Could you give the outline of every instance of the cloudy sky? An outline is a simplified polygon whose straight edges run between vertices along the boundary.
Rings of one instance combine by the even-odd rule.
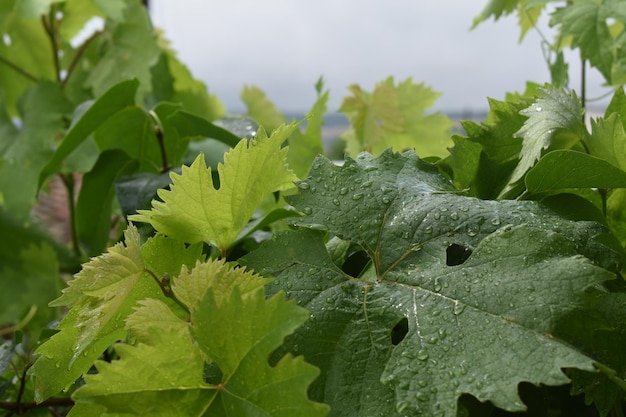
[[[529,33],[522,44],[518,43],[519,31],[514,15],[495,22],[490,20],[470,31],[473,18],[481,12],[488,0],[385,0],[318,0],[311,2],[292,0],[240,0],[218,1],[194,0],[151,0],[154,24],[164,30],[184,63],[235,113],[243,108],[238,94],[244,84],[260,86],[282,111],[306,111],[315,99],[314,83],[322,75],[331,93],[329,111],[336,110],[347,93],[346,86],[356,83],[369,91],[379,81],[391,75],[398,81],[411,76],[415,82],[423,82],[442,93],[434,108],[446,111],[481,111],[487,107],[486,97],[502,99],[507,91],[522,91],[527,80],[546,82],[549,78],[540,45],[541,37],[535,32]],[[598,75],[591,71],[588,86],[588,97],[603,94]],[[572,65],[570,78],[573,88],[579,90],[579,65]],[[548,25],[544,21],[541,28],[550,36]],[[569,53],[569,59],[576,63],[576,55]]]

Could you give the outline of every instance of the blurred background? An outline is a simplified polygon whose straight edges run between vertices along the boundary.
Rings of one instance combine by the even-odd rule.
[[[182,60],[223,102],[231,114],[244,111],[239,95],[243,85],[256,85],[263,89],[280,110],[288,114],[301,114],[307,111],[315,100],[314,84],[322,75],[330,92],[329,114],[336,111],[347,92],[346,87],[355,83],[370,92],[376,83],[393,74],[397,82],[411,76],[415,82],[423,82],[442,94],[433,107],[455,118],[480,118],[487,110],[487,97],[503,99],[506,92],[523,91],[527,80],[543,83],[551,80],[541,47],[542,38],[536,30],[530,31],[522,43],[518,43],[520,32],[514,15],[496,21],[490,20],[471,30],[473,20],[487,4],[488,0],[427,1],[403,0],[319,0],[312,2],[281,0],[244,0],[222,1],[190,0],[148,0],[155,26],[164,30]],[[601,85],[602,77],[593,70],[588,70],[587,96],[592,99],[608,92]],[[580,90],[580,59],[571,51],[566,57],[570,63],[570,88]],[[546,39],[554,40],[545,15],[538,25]],[[591,109],[606,106],[607,99],[588,103]]]

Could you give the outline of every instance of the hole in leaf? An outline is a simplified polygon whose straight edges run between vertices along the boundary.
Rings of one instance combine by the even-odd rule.
[[[468,247],[455,243],[450,245],[446,249],[446,265],[451,266],[461,265],[471,256],[472,252]]]
[[[404,317],[394,326],[391,332],[391,341],[394,346],[397,346],[406,336],[408,332],[408,318]]]
[[[203,371],[203,375],[205,382],[209,384],[216,385],[221,382],[223,378],[223,374],[220,368],[213,362],[209,364],[205,363]]]
[[[370,258],[368,254],[363,250],[359,250],[349,255],[346,259],[342,267],[343,272],[353,277],[359,277],[364,270],[370,262]]]

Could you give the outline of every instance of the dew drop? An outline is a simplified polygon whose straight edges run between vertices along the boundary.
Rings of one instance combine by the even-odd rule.
[[[420,392],[416,395],[416,397],[417,399],[422,402],[428,401],[429,397],[426,393]]]
[[[389,204],[391,201],[391,199],[389,197],[385,196],[382,198],[382,202],[385,204]]]
[[[302,182],[298,184],[298,187],[303,190],[307,190],[310,189],[310,186],[308,182]]]
[[[425,349],[421,349],[417,354],[417,359],[423,361],[427,360],[429,356],[429,354],[427,350]]]
[[[458,220],[459,218],[459,216],[457,212],[453,212],[450,214],[450,218],[453,220]]]
[[[537,106],[535,110],[538,112],[542,111],[542,107],[541,106]]]
[[[501,223],[500,219],[496,217],[491,220],[491,224],[494,226],[499,226]]]
[[[446,330],[445,328],[441,328],[438,330],[439,338],[444,340],[447,335]]]
[[[455,315],[459,315],[462,314],[465,308],[465,304],[460,303],[456,302],[454,306],[453,312]]]
[[[441,218],[441,214],[437,212],[437,214],[436,212],[433,216],[435,220],[439,220]]]
[[[341,194],[339,195],[344,195],[348,193],[349,189],[346,187],[342,187],[344,188],[341,188],[339,192]]]
[[[361,193],[355,193],[357,194],[353,194],[352,197],[353,200],[359,200],[363,198],[363,194]]]
[[[305,207],[304,209],[303,207],[303,212],[307,215],[311,215],[313,212],[312,208],[310,207]]]
[[[334,205],[339,206],[340,204],[340,200],[338,199],[333,199],[332,201]]]

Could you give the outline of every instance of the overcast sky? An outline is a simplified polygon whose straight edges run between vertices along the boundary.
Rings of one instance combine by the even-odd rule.
[[[522,44],[518,43],[519,31],[515,16],[510,16],[496,22],[490,20],[470,31],[473,18],[481,12],[488,0],[436,1],[432,0],[318,0],[314,2],[293,0],[178,0],[151,0],[153,23],[165,31],[182,60],[226,105],[229,111],[235,113],[244,108],[238,96],[244,84],[253,84],[261,87],[280,109],[287,112],[308,110],[315,99],[314,83],[322,75],[331,94],[328,111],[336,111],[350,84],[357,83],[369,91],[375,84],[391,75],[398,81],[411,77],[418,82],[423,82],[442,93],[434,108],[446,111],[481,111],[487,107],[486,97],[503,99],[506,91],[522,91],[526,81],[547,82],[549,77],[540,46],[540,38],[536,32],[529,33]],[[602,94],[599,75],[590,71],[588,97]],[[570,79],[574,89],[579,90],[579,65],[572,65]],[[576,61],[576,56],[569,53],[569,58]],[[542,28],[550,34],[545,23]]]

